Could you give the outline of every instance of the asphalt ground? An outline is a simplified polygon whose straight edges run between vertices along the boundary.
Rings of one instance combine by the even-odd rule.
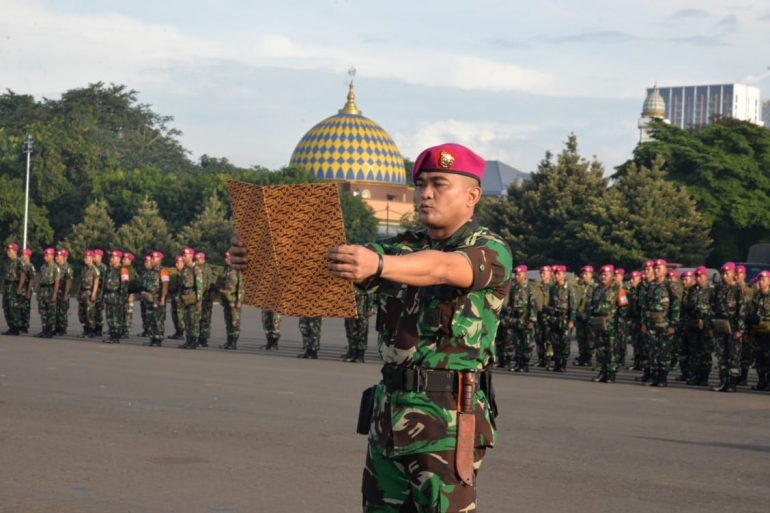
[[[379,378],[373,331],[366,365],[343,363],[339,357],[345,343],[341,319],[324,319],[320,360],[296,360],[301,344],[296,318],[285,318],[278,352],[259,351],[264,341],[258,309],[245,308],[238,352],[212,348],[182,352],[168,339],[161,348],[141,347],[144,340],[134,336],[116,346],[74,336],[80,333],[73,302],[69,336],[49,340],[30,337],[0,337],[0,512],[360,512],[360,483],[366,440],[354,432],[360,392]],[[770,395],[742,390],[733,395],[673,384],[667,389],[650,389],[632,383],[636,373],[621,372],[617,385],[590,383],[591,371],[572,367],[564,375],[534,369],[528,374],[495,373],[499,409],[499,444],[485,458],[479,478],[479,511],[576,512],[764,512],[770,511]],[[215,306],[213,347],[225,339],[221,308]],[[35,311],[31,334],[40,327]],[[139,332],[138,308],[132,336]]]

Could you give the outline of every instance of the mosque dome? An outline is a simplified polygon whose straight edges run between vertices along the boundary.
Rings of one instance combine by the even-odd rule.
[[[665,118],[666,107],[664,99],[660,94],[656,84],[655,85],[644,102],[642,116],[644,117]]]
[[[322,121],[310,129],[298,143],[290,159],[290,164],[304,167],[319,179],[406,185],[406,173],[403,158],[391,137],[375,122],[363,116],[361,111],[356,106],[353,82],[351,80],[346,104],[337,114]]]

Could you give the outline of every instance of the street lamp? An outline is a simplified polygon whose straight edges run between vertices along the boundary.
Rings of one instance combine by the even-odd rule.
[[[23,238],[23,245],[22,249],[27,249],[27,237],[28,221],[29,199],[30,166],[30,158],[33,150],[34,140],[31,134],[28,134],[23,144],[23,152],[27,154],[26,171],[26,180],[25,203],[24,225]]]

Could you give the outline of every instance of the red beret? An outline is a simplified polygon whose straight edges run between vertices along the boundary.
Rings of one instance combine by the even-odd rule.
[[[581,269],[581,273],[586,272],[592,273],[594,272],[594,268],[588,264]]]
[[[702,266],[700,266],[696,268],[695,273],[696,277],[698,275],[702,275],[706,276],[708,275],[708,271],[706,267]]]
[[[162,253],[158,251],[153,251],[150,256],[153,258],[156,258],[163,259],[164,256],[163,253]]]
[[[11,243],[7,245],[7,249],[10,250],[14,250],[18,251],[19,247],[18,244],[14,243]]]
[[[720,270],[721,272],[726,271],[733,271],[737,268],[733,262],[728,262],[724,264],[723,264]]]
[[[92,251],[94,251],[94,255],[103,256],[104,254],[103,250],[99,249],[96,249]]]
[[[32,255],[32,250],[28,248],[23,250],[22,250],[21,254],[24,255]]]
[[[110,254],[111,257],[117,257],[122,258],[123,256],[123,255],[122,251],[117,250],[113,250]]]
[[[566,273],[567,269],[566,266],[562,265],[553,266],[553,268],[552,269],[554,273],[557,272]]]
[[[673,270],[671,271],[669,271],[668,274],[669,277],[677,277],[679,276],[677,271]]]
[[[514,268],[514,273],[525,272],[529,271],[526,265],[520,265]]]
[[[550,266],[546,266],[548,265],[540,267],[540,272],[552,272],[553,270],[554,269]]]
[[[129,259],[129,260],[133,260],[135,257],[132,253],[128,252],[127,252],[123,254],[123,257]]]
[[[645,268],[651,268],[655,266],[655,261],[649,260],[645,262],[644,263],[642,267]]]
[[[607,264],[609,265],[605,265],[600,268],[600,273],[604,273],[606,272],[610,273],[614,273],[614,267],[615,266]]]
[[[88,250],[84,252],[84,257],[93,257],[94,255],[94,251],[90,250]]]
[[[626,275],[625,274],[625,270],[621,268],[617,268],[616,270],[615,268],[614,274],[622,276]]]
[[[630,277],[633,278],[641,277],[641,273],[638,271],[633,271],[630,273]]]
[[[188,255],[186,254],[192,255],[195,253],[194,249],[189,247],[185,247],[187,248],[182,249],[181,254],[184,255]]]
[[[44,255],[49,254],[54,255],[56,254],[56,250],[53,248],[49,247],[44,250]]]
[[[745,266],[741,265],[738,265],[736,268],[736,273],[741,273],[745,274],[746,273],[746,269]]]
[[[760,272],[757,276],[759,278],[761,278],[770,277],[770,272],[765,270],[761,271]]]
[[[684,271],[681,276],[683,278],[689,277],[693,277],[693,272],[688,270],[689,271]]]
[[[198,259],[199,258],[204,258],[206,257],[205,253],[201,252],[199,252],[194,255],[194,258]]]
[[[486,162],[479,156],[464,146],[453,143],[448,143],[437,146],[431,147],[423,151],[416,159],[412,171],[412,178],[414,182],[421,171],[436,171],[466,175],[477,179],[480,184],[486,167]]]
[[[665,267],[667,266],[667,262],[663,259],[658,259],[654,261],[654,266],[660,266]]]
[[[183,256],[181,255],[179,255],[175,257],[175,262],[179,262],[183,261]]]
[[[64,249],[61,249],[56,252],[57,256],[58,255],[66,257],[70,255],[69,254],[68,250]]]
[[[230,255],[229,251],[225,251],[223,254],[224,257],[229,257]]]
[[[144,260],[144,261],[148,261],[152,260],[152,256],[148,254],[149,255],[145,255]]]

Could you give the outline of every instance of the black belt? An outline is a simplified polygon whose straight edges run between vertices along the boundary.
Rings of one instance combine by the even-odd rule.
[[[53,284],[41,284],[40,287],[43,288],[51,288],[55,285]]]
[[[406,368],[391,364],[385,364],[381,370],[383,377],[383,382],[388,390],[397,390],[419,392],[435,392],[456,393],[458,389],[458,371],[450,370],[431,370],[419,368]],[[477,380],[477,388],[479,384],[482,380]]]

